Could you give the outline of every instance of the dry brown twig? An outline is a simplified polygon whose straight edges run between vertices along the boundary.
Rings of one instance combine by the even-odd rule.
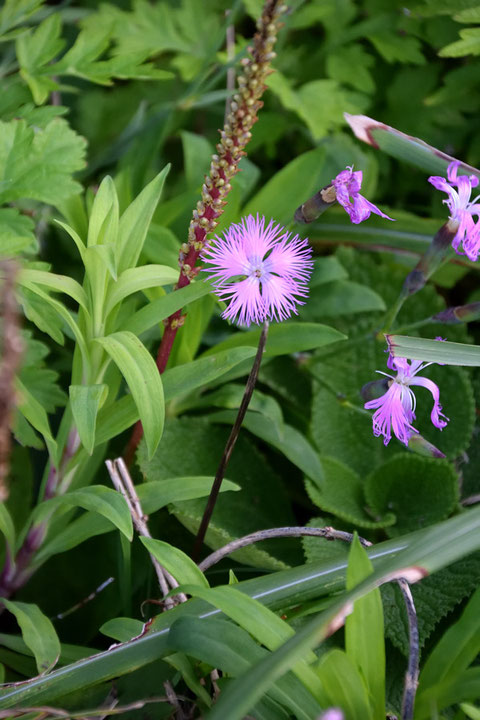
[[[135,528],[138,534],[144,537],[152,538],[147,523],[148,518],[144,513],[133,482],[125,463],[121,457],[114,460],[106,460],[105,463],[115,489],[123,496],[127,503],[132,519]],[[170,609],[180,602],[184,602],[188,599],[184,593],[179,593],[173,597],[168,596],[170,591],[179,586],[174,577],[162,566],[154,556],[150,553],[150,557],[157,576],[159,584],[164,600],[163,605],[166,610]]]

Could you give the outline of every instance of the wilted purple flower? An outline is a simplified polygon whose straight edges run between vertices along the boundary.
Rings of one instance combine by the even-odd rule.
[[[457,175],[458,167],[462,164],[458,161],[454,161],[447,167],[447,174],[448,180],[439,176],[431,176],[428,180],[435,188],[447,193],[448,198],[443,201],[449,208],[451,221],[458,224],[458,228],[452,242],[452,246],[458,254],[465,254],[471,261],[477,261],[480,250],[480,205],[477,201],[478,197],[471,201],[471,190],[479,185],[479,179],[474,175]],[[477,216],[477,222],[475,223],[472,216]]]
[[[332,181],[336,194],[336,199],[343,207],[349,215],[352,222],[357,224],[368,218],[372,212],[386,219],[394,220],[382,212],[372,203],[360,194],[363,174],[362,171],[353,171],[353,165],[339,173]]]
[[[261,323],[268,319],[280,321],[289,317],[292,313],[297,314],[296,305],[305,304],[300,300],[308,295],[307,284],[314,264],[311,259],[312,251],[306,239],[301,239],[297,234],[293,237],[281,226],[274,224],[272,219],[265,228],[265,219],[250,215],[237,224],[232,224],[221,237],[217,236],[202,253],[202,259],[212,267],[203,268],[212,279],[216,294],[220,299],[229,301],[229,305],[222,315],[225,319],[234,320],[240,325],[248,326],[252,323]]]
[[[395,436],[407,446],[411,435],[418,432],[411,424],[415,417],[416,398],[410,386],[423,386],[431,392],[434,404],[431,414],[431,419],[434,426],[441,430],[447,425],[448,420],[442,412],[442,408],[439,401],[439,388],[432,380],[416,375],[432,363],[424,363],[418,360],[409,361],[404,358],[394,358],[390,355],[387,364],[388,368],[397,372],[396,378],[384,372],[376,371],[390,378],[389,387],[385,394],[378,398],[369,401],[363,406],[367,409],[377,409],[373,416],[373,431],[375,436],[383,435],[385,446],[390,442],[392,429]]]

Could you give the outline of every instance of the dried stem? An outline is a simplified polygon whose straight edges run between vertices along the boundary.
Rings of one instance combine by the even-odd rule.
[[[10,423],[15,401],[14,377],[20,365],[23,349],[23,343],[20,335],[18,309],[15,297],[15,281],[19,266],[12,260],[5,260],[0,263],[0,271],[3,280],[1,288],[0,301],[0,310],[2,321],[1,335],[2,343],[2,355],[0,367],[0,502],[6,501],[8,497],[8,487],[7,480],[10,466],[11,436]]]
[[[218,496],[227,466],[234,448],[242,424],[251,399],[258,376],[262,357],[267,339],[269,323],[266,320],[262,328],[257,351],[252,368],[248,377],[243,397],[238,412],[236,419],[226,444],[224,452],[220,461],[198,532],[196,537],[192,554],[192,558],[196,561],[198,558]]]
[[[135,528],[139,535],[149,538],[152,537],[148,528],[147,522],[148,518],[144,513],[133,482],[123,459],[119,458],[112,460],[106,460],[105,463],[111,478],[112,483],[117,491],[122,494],[127,503]],[[164,598],[164,609],[170,609],[180,602],[185,602],[187,599],[183,593],[179,593],[175,598],[167,597],[171,589],[178,587],[178,583],[175,579],[158,561],[151,553],[150,555],[151,560],[155,570],[161,591]]]
[[[233,96],[217,148],[217,154],[213,155],[209,173],[202,188],[202,199],[198,202],[190,223],[187,242],[182,245],[179,258],[180,272],[175,290],[189,285],[199,272],[197,264],[208,235],[216,227],[231,188],[231,181],[238,171],[241,158],[245,155],[244,149],[251,137],[251,130],[257,119],[257,114],[263,104],[261,98],[266,88],[265,80],[272,71],[269,64],[275,56],[273,50],[281,24],[280,19],[288,8],[279,0],[265,0],[262,14],[257,23],[257,31],[253,40],[253,46],[249,48],[250,56],[242,61],[244,69],[238,80],[238,92]],[[185,316],[180,309],[166,320],[163,336],[157,355],[157,366],[160,373],[164,372],[179,328],[184,324]],[[135,427],[125,453],[126,463],[130,464],[143,433],[140,421]]]
[[[288,537],[302,537],[307,536],[322,537],[328,540],[340,540],[350,543],[353,541],[353,534],[347,532],[335,530],[331,527],[318,528],[310,527],[302,527],[293,526],[260,530],[232,541],[208,556],[197,566],[204,572],[217,563],[225,557],[242,548],[255,543],[273,538]],[[372,543],[362,538],[358,538],[364,547],[368,547]]]

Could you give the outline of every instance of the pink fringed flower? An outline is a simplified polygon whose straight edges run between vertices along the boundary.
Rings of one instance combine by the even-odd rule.
[[[340,172],[332,181],[336,194],[336,198],[346,211],[350,217],[352,223],[357,224],[368,218],[372,212],[386,219],[394,220],[382,212],[372,203],[360,194],[363,175],[362,171],[353,171],[353,166]]]
[[[442,408],[439,401],[439,388],[434,382],[426,378],[416,375],[430,364],[416,360],[410,361],[404,358],[393,358],[389,356],[387,363],[388,368],[397,372],[396,377],[377,371],[390,378],[389,387],[387,391],[383,396],[365,403],[364,408],[377,410],[373,415],[373,432],[376,437],[383,435],[385,445],[388,445],[391,438],[392,429],[395,436],[407,446],[411,435],[418,432],[412,425],[415,416],[416,398],[410,386],[421,386],[429,390],[433,398],[434,404],[431,414],[431,419],[434,426],[441,430],[447,425],[448,420],[442,412]]]
[[[477,261],[480,251],[480,205],[477,201],[478,197],[471,201],[472,189],[478,187],[479,179],[475,176],[457,175],[458,169],[461,163],[455,160],[447,167],[447,174],[448,180],[439,176],[431,176],[428,180],[435,188],[448,194],[448,198],[443,201],[450,210],[450,220],[459,225],[451,245],[458,254],[464,254],[472,261]],[[473,216],[477,217],[477,222],[473,221]]]
[[[237,224],[232,224],[221,237],[217,236],[202,253],[202,258],[210,267],[204,268],[212,280],[216,295],[230,304],[221,316],[244,326],[269,320],[281,321],[289,317],[292,313],[297,314],[296,306],[304,304],[302,300],[308,293],[308,281],[313,268],[312,251],[307,241],[296,235],[292,238],[286,230],[271,220],[266,228],[264,218],[254,217],[250,215]]]

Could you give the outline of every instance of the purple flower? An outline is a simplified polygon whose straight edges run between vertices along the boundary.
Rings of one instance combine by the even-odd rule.
[[[343,207],[349,215],[352,222],[357,224],[368,218],[373,213],[390,220],[394,220],[382,212],[372,203],[362,196],[359,192],[361,188],[363,174],[362,171],[353,171],[353,165],[339,173],[332,181],[336,194],[336,199]]]
[[[441,430],[447,425],[448,420],[442,412],[442,408],[439,401],[439,387],[432,381],[423,377],[417,377],[417,374],[431,364],[416,360],[410,361],[404,358],[394,358],[390,355],[387,364],[388,368],[397,372],[396,377],[377,371],[390,378],[389,387],[385,394],[379,398],[369,401],[363,406],[367,409],[377,409],[373,416],[373,431],[375,436],[384,435],[384,444],[388,445],[391,438],[392,427],[395,436],[407,446],[411,435],[418,432],[411,424],[415,417],[416,398],[410,386],[422,386],[431,392],[434,404],[431,414],[431,419],[434,426]]]
[[[300,239],[297,234],[293,237],[281,226],[274,224],[272,219],[265,228],[265,219],[250,215],[238,224],[233,224],[224,232],[223,237],[216,236],[202,253],[202,259],[212,266],[203,269],[209,273],[218,297],[229,302],[227,309],[223,312],[222,317],[236,322],[240,325],[249,326],[252,322],[260,324],[268,319],[282,320],[297,312],[296,305],[304,304],[301,299],[308,295],[308,281],[313,268],[312,251],[306,239]]]
[[[448,207],[450,211],[450,220],[458,226],[451,245],[458,254],[465,254],[471,261],[477,261],[480,250],[480,204],[477,203],[478,197],[473,200],[470,200],[472,189],[478,186],[480,180],[474,175],[467,176],[463,175],[458,177],[457,172],[461,162],[453,161],[447,168],[448,182],[444,177],[434,176],[429,177],[429,182],[437,189],[447,193],[448,198],[443,201]],[[472,216],[477,216],[477,222],[475,223]]]

